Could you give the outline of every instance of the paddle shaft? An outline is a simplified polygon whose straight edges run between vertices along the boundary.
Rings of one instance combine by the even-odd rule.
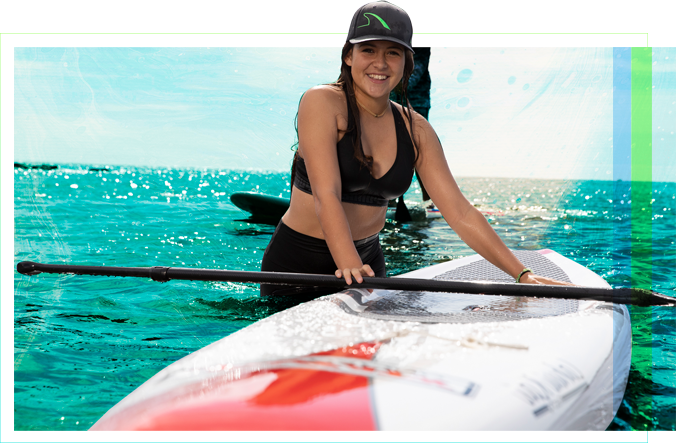
[[[406,278],[390,278],[364,277],[362,284],[354,282],[348,286],[343,279],[339,279],[331,275],[271,272],[234,271],[224,270],[168,267],[126,267],[44,264],[32,262],[20,262],[17,266],[17,272],[27,275],[35,275],[43,273],[69,274],[148,278],[161,282],[172,280],[217,281],[256,283],[333,288],[337,291],[350,288],[381,289],[412,291],[441,292],[511,296],[523,296],[547,298],[582,299],[643,306],[664,305],[674,305],[676,299],[651,291],[633,288],[620,288],[616,289],[589,287],[465,281],[452,281]]]

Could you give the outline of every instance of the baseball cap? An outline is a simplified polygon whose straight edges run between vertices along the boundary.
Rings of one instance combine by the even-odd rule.
[[[406,12],[402,9],[386,1],[375,1],[367,4],[358,9],[354,15],[348,32],[347,41],[353,44],[369,41],[380,40],[385,40],[395,42],[403,46],[413,52],[411,40],[413,32],[411,20]]]

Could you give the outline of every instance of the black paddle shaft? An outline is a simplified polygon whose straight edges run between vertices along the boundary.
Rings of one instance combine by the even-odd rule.
[[[126,267],[43,264],[32,262],[19,262],[16,269],[20,274],[33,275],[46,273],[149,278],[162,283],[171,280],[218,281],[250,283],[263,283],[312,287],[319,286],[341,290],[349,288],[382,289],[412,291],[439,292],[531,297],[592,300],[640,306],[675,305],[676,299],[652,291],[635,288],[605,288],[570,286],[485,282],[477,281],[450,281],[408,278],[390,278],[364,277],[361,284],[355,282],[348,286],[343,279],[339,279],[332,275],[271,272],[233,271],[226,270],[165,267]]]

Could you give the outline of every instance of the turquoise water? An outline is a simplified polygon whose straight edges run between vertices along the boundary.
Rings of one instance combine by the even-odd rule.
[[[259,300],[257,285],[249,284],[174,281],[162,284],[142,279],[51,275],[29,277],[14,273],[15,386],[15,430],[85,430],[118,401],[165,366],[286,306]],[[90,171],[87,166],[63,165],[52,171],[14,168],[15,262],[27,260],[55,263],[130,266],[173,266],[257,270],[274,227],[246,222],[247,215],[229,203],[229,194],[240,191],[257,191],[274,195],[288,195],[288,173],[232,170],[124,168],[112,167],[106,171]],[[607,279],[614,286],[631,286],[630,199],[613,202],[613,195],[628,195],[628,182],[458,178],[465,196],[482,209],[504,210],[503,216],[489,216],[489,220],[510,248],[529,249],[551,248],[581,263]],[[676,312],[671,308],[631,308],[633,327],[633,359],[628,388],[620,410],[609,430],[676,430],[676,341]],[[473,253],[440,219],[400,223],[388,221],[381,237],[390,276]],[[676,183],[653,183],[652,222],[652,249],[634,250],[634,262],[652,271],[651,284],[656,291],[676,297],[676,244]],[[406,195],[409,202],[420,201],[416,184]]]

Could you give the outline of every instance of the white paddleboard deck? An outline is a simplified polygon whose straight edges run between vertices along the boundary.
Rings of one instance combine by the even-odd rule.
[[[271,316],[218,341],[174,363],[143,384],[101,418],[91,430],[189,430],[604,430],[614,417],[624,394],[631,357],[631,327],[627,307],[602,302],[378,290],[350,290],[308,302]],[[521,261],[536,273],[586,286],[609,287],[599,276],[554,251],[514,251]],[[408,273],[406,277],[463,280],[512,281],[509,276],[475,255]]]

